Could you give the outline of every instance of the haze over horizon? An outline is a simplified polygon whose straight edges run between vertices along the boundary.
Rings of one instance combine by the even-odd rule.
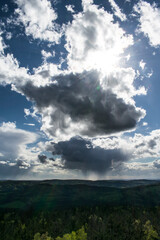
[[[160,1],[138,0],[134,1],[128,0],[72,0],[68,1],[56,0],[1,0],[0,5],[0,179],[30,180],[43,179],[89,179],[93,180],[104,179],[159,179],[160,173],[160,113],[159,108],[160,96],[159,92],[160,86],[159,78],[160,72]]]

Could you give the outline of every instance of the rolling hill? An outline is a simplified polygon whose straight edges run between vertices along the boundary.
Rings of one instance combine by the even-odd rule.
[[[71,207],[104,205],[109,206],[156,206],[160,205],[160,181],[154,180],[144,180],[118,181],[94,181],[72,180],[47,180],[43,181],[0,181],[0,209],[19,209],[21,210],[31,208],[35,210],[43,210],[41,209],[49,210],[61,208],[66,208]]]

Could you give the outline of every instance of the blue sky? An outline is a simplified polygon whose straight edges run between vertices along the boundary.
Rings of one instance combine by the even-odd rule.
[[[0,143],[0,173],[1,179],[35,179],[58,178],[107,179],[159,178],[160,160],[160,152],[159,148],[160,140],[159,81],[160,69],[159,65],[160,37],[160,5],[159,1],[104,0],[100,1],[88,0],[70,1],[54,0],[1,0],[0,5]]]

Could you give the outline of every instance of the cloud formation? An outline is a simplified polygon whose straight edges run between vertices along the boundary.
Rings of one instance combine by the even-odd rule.
[[[56,143],[57,144],[52,144],[52,147],[50,147],[50,151],[52,148],[52,154],[55,155],[61,155],[63,166],[65,169],[80,170],[84,173],[92,172],[103,175],[108,171],[112,169],[112,167],[118,163],[128,160],[128,155],[121,150],[119,149],[106,149],[108,150],[98,147],[93,147],[91,142],[82,138],[73,138],[68,141],[64,141]]]
[[[131,137],[120,136],[119,138],[118,136],[103,138],[96,138],[92,140],[92,144],[95,146],[103,147],[105,149],[123,149],[124,151],[128,151],[130,154],[130,160],[135,160],[149,158],[158,158],[160,154],[160,148],[159,150],[160,140],[160,130],[158,129],[152,131],[146,135],[140,134],[141,133],[136,133]]]
[[[43,164],[46,164],[47,162],[47,157],[44,155],[38,155],[38,157],[39,161]]]
[[[130,178],[134,178],[140,176],[146,179],[146,173],[148,177],[159,177],[160,162],[159,158],[160,152],[159,148],[160,140],[160,129],[153,131],[149,134],[145,136],[141,134],[136,134],[132,137],[120,136],[114,136],[102,138],[93,138],[89,140],[84,138],[78,137],[73,138],[68,141],[61,141],[57,143],[52,142],[48,142],[43,150],[47,151],[51,153],[56,157],[61,158],[56,164],[56,167],[60,166],[60,171],[65,169],[66,170],[77,170],[88,176],[90,175],[98,178],[107,176],[121,178],[119,177]],[[52,163],[51,168],[55,169]]]
[[[52,2],[48,0],[14,0],[16,9],[13,15],[3,25],[3,29],[11,23],[11,30],[23,26],[24,32],[34,44],[40,44],[39,52],[43,62],[40,66],[29,71],[26,67],[20,67],[21,63],[15,57],[5,45],[9,43],[13,33],[6,35],[6,30],[0,33],[0,85],[10,84],[13,90],[22,94],[33,103],[33,114],[30,109],[25,109],[25,117],[31,116],[37,119],[41,124],[41,129],[54,144],[40,152],[38,145],[34,148],[27,146],[37,140],[36,134],[16,128],[15,123],[5,123],[0,126],[0,140],[5,139],[0,148],[0,171],[18,174],[19,169],[22,173],[29,171],[46,175],[50,172],[51,176],[57,171],[61,172],[67,170],[78,170],[84,173],[90,172],[104,175],[109,172],[113,173],[113,169],[121,170],[121,166],[129,171],[136,169],[151,168],[155,170],[159,168],[159,160],[154,161],[153,164],[134,164],[127,161],[150,157],[159,158],[159,130],[154,131],[147,135],[137,134],[131,137],[120,136],[116,133],[134,130],[137,124],[146,114],[145,110],[137,106],[134,96],[146,94],[146,89],[140,86],[137,77],[138,73],[134,64],[130,65],[133,59],[132,52],[128,54],[129,47],[134,46],[134,38],[123,29],[124,23],[117,22],[128,20],[114,0],[109,0],[114,14],[112,14],[103,7],[94,4],[92,0],[82,0],[82,9],[78,12],[76,4],[64,6],[64,11],[70,11],[71,21],[66,20],[61,31],[58,22],[58,16],[52,6]],[[139,20],[139,32],[143,32],[149,39],[152,46],[157,47],[160,43],[158,39],[159,29],[159,10],[157,6],[141,0],[134,8]],[[145,58],[141,56],[139,64],[140,69],[145,71]],[[49,158],[46,150],[54,154],[55,158]],[[126,64],[126,53],[131,59],[130,63]],[[16,140],[11,145],[11,138]],[[23,124],[32,126],[31,122]],[[145,121],[142,126],[148,126]],[[1,36],[5,36],[5,42]],[[57,155],[61,155],[62,161]],[[60,17],[60,22],[64,21]],[[55,64],[50,62],[55,60]]]
[[[131,35],[127,35],[118,24],[113,21],[113,16],[102,8],[99,8],[90,1],[83,1],[82,4],[84,12],[76,14],[72,23],[67,24],[65,33],[66,39],[66,48],[68,52],[67,62],[68,66],[68,70],[60,71],[56,65],[45,62],[38,68],[33,70],[33,74],[28,73],[27,69],[19,67],[18,61],[11,55],[2,54],[1,63],[2,68],[0,70],[3,81],[7,84],[13,83],[12,88],[21,93],[36,104],[36,112],[41,114],[42,120],[42,130],[50,137],[55,137],[60,140],[69,138],[78,135],[90,137],[103,135],[132,129],[136,127],[136,123],[145,116],[145,111],[140,108],[136,108],[133,96],[147,93],[144,88],[135,89],[134,85],[135,71],[131,68],[127,68],[117,67],[117,62],[120,56],[128,46],[133,45],[133,39]],[[18,13],[23,16],[30,24],[26,23],[28,27],[32,26],[31,15],[28,15],[29,6],[37,9],[38,5],[34,7],[32,0],[23,2],[20,0],[16,0],[22,10]],[[42,26],[38,20],[37,11],[32,10],[34,14],[33,21],[37,21],[37,26]],[[46,7],[49,3],[45,0],[43,4]],[[43,1],[35,4],[40,4],[39,8],[41,9],[41,5]],[[78,38],[76,33],[78,31]]]
[[[0,45],[1,49],[0,54],[0,85],[15,84],[17,85],[25,83],[30,77],[27,69],[23,67],[19,67],[19,64],[16,58],[14,58],[13,54],[5,54],[4,51],[6,47],[2,37],[0,37]]]
[[[37,159],[37,153],[36,153],[32,150],[32,148],[28,148],[27,145],[33,143],[38,139],[38,135],[35,133],[16,128],[16,127],[15,123],[8,122],[6,123],[2,123],[0,127],[0,151],[1,155],[0,156],[0,160],[6,162],[7,164],[12,163],[16,165],[17,164],[22,167],[28,163]]]
[[[158,47],[160,44],[160,37],[159,39],[160,33],[160,23],[159,25],[160,19],[160,10],[154,2],[151,6],[151,4],[145,1],[141,1],[143,0],[139,1],[137,5],[134,6],[134,8],[135,12],[139,14],[139,26],[138,31],[144,33],[145,36],[149,38],[150,44],[155,47]]]
[[[27,36],[30,35],[35,39],[45,40],[48,41],[58,43],[59,40],[61,35],[58,32],[58,25],[57,27],[54,21],[57,19],[57,15],[51,5],[51,2],[47,0],[15,0],[15,2],[18,6],[18,7],[15,11],[18,17],[17,21],[23,23],[25,27],[25,32]]]
[[[133,39],[132,35],[127,35],[123,29],[118,25],[120,24],[114,22],[113,15],[109,13],[102,8],[100,8],[92,3],[92,1],[82,1],[83,12],[78,13],[73,15],[73,21],[66,26],[65,36],[66,38],[66,43],[65,47],[68,52],[67,63],[72,72],[80,72],[86,70],[96,69],[108,74],[115,70],[119,65],[120,55],[124,53],[124,50],[128,47],[133,44]]]
[[[123,13],[122,12],[118,5],[116,4],[114,0],[109,0],[110,3],[116,17],[117,17],[122,21],[126,21],[127,19],[126,15]]]
[[[31,169],[29,165],[27,164],[29,163],[22,163],[18,162],[18,164],[12,164],[8,162],[4,161],[0,161],[0,180],[15,179],[28,179],[28,175]]]
[[[105,91],[101,86],[98,79],[99,75],[96,71],[82,74],[77,74],[59,75],[54,78],[55,83],[40,87],[35,86],[30,82],[20,88],[20,89],[29,99],[35,103],[39,113],[42,115],[42,129],[52,137],[58,137],[59,139],[63,139],[78,135],[92,137],[123,131],[134,128],[139,120],[144,117],[145,113],[143,109],[137,107],[133,104],[126,103],[109,89]]]

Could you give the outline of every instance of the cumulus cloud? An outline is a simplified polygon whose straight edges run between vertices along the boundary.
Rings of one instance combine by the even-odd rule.
[[[64,60],[67,67],[64,71],[59,64],[47,63],[47,59],[54,56],[54,52],[49,52],[47,48],[41,51],[43,60],[43,64],[37,68],[32,69],[32,74],[25,68],[21,68],[19,63],[12,54],[5,55],[4,51],[6,46],[1,36],[0,39],[0,46],[2,49],[0,57],[0,84],[12,84],[12,89],[26,96],[27,99],[33,102],[33,113],[30,109],[25,109],[26,117],[30,115],[38,120],[42,125],[41,130],[45,132],[54,142],[50,147],[46,147],[41,153],[31,148],[27,148],[28,144],[33,143],[37,138],[36,134],[16,128],[14,123],[3,124],[0,128],[0,138],[4,138],[4,142],[0,147],[0,163],[3,168],[8,169],[9,167],[18,172],[17,168],[23,171],[32,168],[32,171],[39,172],[56,169],[57,171],[74,170],[81,170],[83,173],[92,172],[103,175],[125,161],[151,156],[157,157],[158,153],[158,133],[152,133],[148,136],[144,136],[140,134],[130,138],[121,137],[106,137],[107,135],[135,129],[136,125],[145,115],[145,110],[137,107],[133,97],[137,95],[146,94],[144,86],[136,89],[134,82],[136,75],[136,71],[131,67],[125,67],[121,65],[123,59],[127,48],[134,44],[132,35],[127,34],[114,19],[114,16],[106,11],[101,7],[94,5],[92,0],[82,0],[82,5],[83,11],[78,14],[74,13],[72,22],[66,23],[65,30],[65,47],[68,53],[67,58]],[[55,23],[57,16],[51,5],[51,1],[43,0],[30,1],[14,0],[18,7],[15,11],[18,23],[22,23],[25,28],[25,32],[27,36],[31,36],[35,39],[50,41],[50,44],[59,42],[61,35],[59,32],[58,27]],[[115,15],[123,21],[127,18],[114,1],[110,0]],[[50,158],[43,154],[46,150],[53,152],[54,158]],[[73,7],[68,5],[67,9],[73,13]],[[144,69],[144,62],[141,62],[140,67]],[[33,166],[30,160],[37,163]],[[91,140],[87,140],[81,137],[87,137]],[[61,154],[61,160],[56,157]],[[30,126],[34,125],[29,123],[27,124]]]
[[[153,166],[158,169],[160,168],[160,160],[158,159],[154,161],[153,162]]]
[[[14,179],[27,179],[28,177],[28,175],[30,171],[30,167],[27,166],[27,168],[25,167],[20,167],[19,165],[15,164],[12,165],[8,162],[4,161],[0,161],[0,178],[1,180]]]
[[[149,38],[150,44],[155,47],[158,47],[160,44],[160,37],[159,39],[160,33],[160,23],[159,25],[160,19],[160,10],[154,2],[151,6],[151,4],[145,1],[140,0],[138,4],[134,6],[134,8],[135,12],[139,14],[139,26],[138,31],[144,33],[145,36]]]
[[[7,40],[10,40],[12,37],[12,33],[11,32],[7,32],[5,37],[6,37]]]
[[[130,154],[130,160],[136,160],[146,158],[158,158],[160,154],[160,148],[159,150],[160,140],[160,130],[158,129],[150,132],[149,134],[145,135],[137,133],[135,133],[132,137],[118,136],[103,138],[96,138],[92,140],[93,145],[96,146],[102,147],[105,149],[118,149],[116,148],[122,149],[129,152]]]
[[[122,21],[126,21],[127,19],[125,14],[124,13],[123,14],[121,10],[114,0],[109,0],[110,3],[115,15],[116,16]]]
[[[5,50],[8,46],[6,45],[2,36],[2,34],[5,32],[0,32],[0,85],[15,84],[20,85],[18,84],[22,84],[27,81],[30,77],[28,73],[28,69],[19,66],[19,62],[17,60],[13,55],[14,54],[5,54]]]
[[[142,126],[148,126],[148,123],[147,122],[143,122]]]
[[[113,15],[109,13],[102,8],[99,8],[90,1],[82,1],[83,12],[74,15],[74,19],[66,28],[65,34],[66,38],[66,48],[68,52],[68,65],[70,69],[74,72],[78,72],[86,70],[95,69],[101,70],[105,73],[110,73],[118,67],[120,55],[124,53],[124,50],[128,47],[133,44],[133,38],[131,35],[127,35],[124,30],[120,27],[118,23],[114,23]]]
[[[0,53],[0,85],[15,84],[20,85],[18,84],[22,84],[25,82],[29,79],[28,71],[27,69],[23,67],[19,67],[19,63],[18,63],[17,59],[14,58],[13,54],[9,54],[5,55],[4,52],[4,45],[2,41],[1,42],[1,38],[0,41],[0,47],[3,45],[2,51]]]
[[[96,138],[92,139],[92,144],[94,147],[98,147],[102,148],[106,150],[114,150],[119,149],[127,155],[127,161],[122,161],[114,167],[107,175],[111,177],[122,178],[120,177],[127,178],[147,178],[159,178],[160,160],[158,159],[160,154],[159,146],[160,142],[160,130],[158,129],[149,133],[148,135],[136,134],[132,137],[120,136],[121,137],[115,136],[104,138]]]
[[[120,63],[124,53],[126,49],[130,46],[134,44],[132,35],[128,35],[119,25],[120,24],[114,22],[113,15],[93,4],[93,1],[82,1],[83,12],[74,15],[73,21],[66,26],[65,37],[66,35],[66,44],[65,46],[68,52],[67,61],[68,67],[70,71],[74,73],[86,71],[91,71],[96,70],[100,72],[99,78],[101,86],[106,89],[111,88],[113,93],[114,93],[128,102],[133,102],[132,97],[136,95],[146,94],[146,90],[143,86],[136,90],[134,86],[134,81],[136,76],[135,71],[131,68],[123,68]]]
[[[146,63],[142,60],[139,62],[139,66],[143,71],[145,68]]]
[[[160,174],[159,167],[159,160],[154,160],[156,161],[144,162],[123,162],[116,167],[118,168],[114,168],[109,176],[112,178],[119,179],[159,179],[159,172]]]
[[[51,2],[47,0],[15,0],[15,2],[18,6],[18,7],[15,11],[15,12],[18,16],[17,22],[18,21],[23,23],[25,27],[25,31],[26,35],[30,35],[35,39],[47,40],[53,43],[58,43],[59,40],[61,35],[58,31],[58,28],[54,22],[57,18],[57,15],[51,5]]]
[[[1,9],[3,12],[7,13],[9,9],[8,10],[8,5],[6,4],[4,4]]]
[[[66,5],[67,12],[68,11],[72,13],[76,12],[74,10],[74,5]]]
[[[121,174],[126,174],[130,175],[130,177],[136,176],[137,178],[139,175],[143,178],[146,178],[146,174],[148,179],[149,178],[159,178],[160,160],[158,159],[156,159],[156,160],[148,162],[123,162],[119,167],[120,172],[121,170]],[[117,170],[116,168],[116,170],[115,173]]]
[[[134,154],[135,158],[139,158],[152,157],[159,157],[160,152],[159,148],[160,140],[160,130],[158,129],[151,132],[147,135],[137,134],[135,134],[134,138],[130,138],[131,144],[135,147]]]
[[[56,137],[60,139],[68,139],[73,136],[79,135],[93,137],[99,135],[105,135],[111,133],[123,131],[134,128],[139,120],[145,115],[145,110],[138,108],[133,104],[125,103],[123,99],[118,97],[109,89],[105,90],[99,85],[98,74],[97,72],[84,73],[82,74],[77,74],[59,75],[54,79],[55,83],[42,87],[35,86],[30,82],[20,88],[20,89],[29,99],[35,103],[39,113],[42,115],[42,129],[52,137]]]
[[[4,161],[7,163],[16,163],[22,166],[24,165],[24,162],[28,162],[34,161],[37,157],[37,153],[32,152],[32,148],[28,148],[27,145],[33,143],[38,139],[38,135],[34,133],[20,129],[16,127],[15,123],[8,122],[6,123],[2,123],[0,127],[0,143],[1,141],[0,149],[1,157],[0,155],[0,160]]]
[[[5,85],[9,84],[12,85],[12,90],[14,90],[18,92],[18,88],[17,87],[25,84],[29,81],[31,81],[38,86],[46,85],[50,80],[54,71],[54,74],[58,73],[58,66],[54,64],[47,64],[46,61],[40,66],[38,68],[34,68],[32,71],[33,73],[31,74],[28,69],[29,68],[21,67],[20,68],[20,64],[13,54],[7,53],[9,54],[5,54],[5,48],[7,48],[6,43],[5,45],[4,40],[1,35],[3,33],[0,33],[0,45],[1,49],[0,54],[0,85]],[[46,53],[45,51],[41,53],[44,54],[44,58],[47,58]]]
[[[47,52],[44,50],[42,50],[41,53],[44,59],[45,60],[50,57],[52,56],[51,52]]]
[[[35,126],[35,124],[31,123],[24,123],[24,125],[31,126]]]
[[[31,166],[30,163],[26,162],[22,160],[18,159],[15,165],[16,165],[21,169],[27,169]]]
[[[35,103],[35,112],[41,114],[42,120],[42,130],[50,137],[55,137],[60,140],[69,138],[77,135],[93,137],[132,129],[136,127],[136,123],[146,114],[144,110],[136,107],[133,98],[134,95],[146,94],[144,87],[137,89],[134,88],[135,71],[131,68],[124,68],[116,66],[117,60],[127,47],[133,44],[132,36],[125,33],[118,24],[113,22],[113,16],[107,12],[103,8],[99,8],[90,1],[82,1],[83,12],[75,15],[74,20],[66,26],[66,44],[65,46],[68,51],[67,63],[69,69],[61,72],[56,65],[45,62],[43,65],[33,70],[33,75],[29,74],[26,68],[20,68],[18,62],[12,55],[2,56],[0,67],[1,79],[5,80],[5,84],[11,84],[13,89],[24,94],[27,98]],[[17,0],[17,4],[27,12],[30,5],[32,5],[32,1],[24,2]],[[41,55],[48,56],[48,54],[43,50]],[[40,8],[43,1],[40,1]],[[113,66],[109,65],[113,62]],[[28,28],[31,25],[27,24]],[[77,38],[77,32],[79,33]]]
[[[98,147],[93,147],[91,141],[83,139],[84,138],[76,137],[78,138],[73,138],[68,141],[64,141],[54,144],[48,149],[52,150],[52,154],[55,155],[60,155],[62,159],[63,167],[63,168],[67,169],[78,170],[82,171],[83,173],[94,172],[94,173],[103,175],[104,174],[108,171],[112,169],[113,166],[121,162],[128,160],[128,154],[124,153],[121,149],[106,149],[108,150]]]
[[[2,35],[2,32],[0,32],[0,51],[1,49],[0,54],[4,54],[4,49],[6,48],[6,44],[5,44],[3,39],[1,35]]]
[[[47,162],[47,157],[44,155],[38,155],[38,158],[41,163],[44,164]]]

